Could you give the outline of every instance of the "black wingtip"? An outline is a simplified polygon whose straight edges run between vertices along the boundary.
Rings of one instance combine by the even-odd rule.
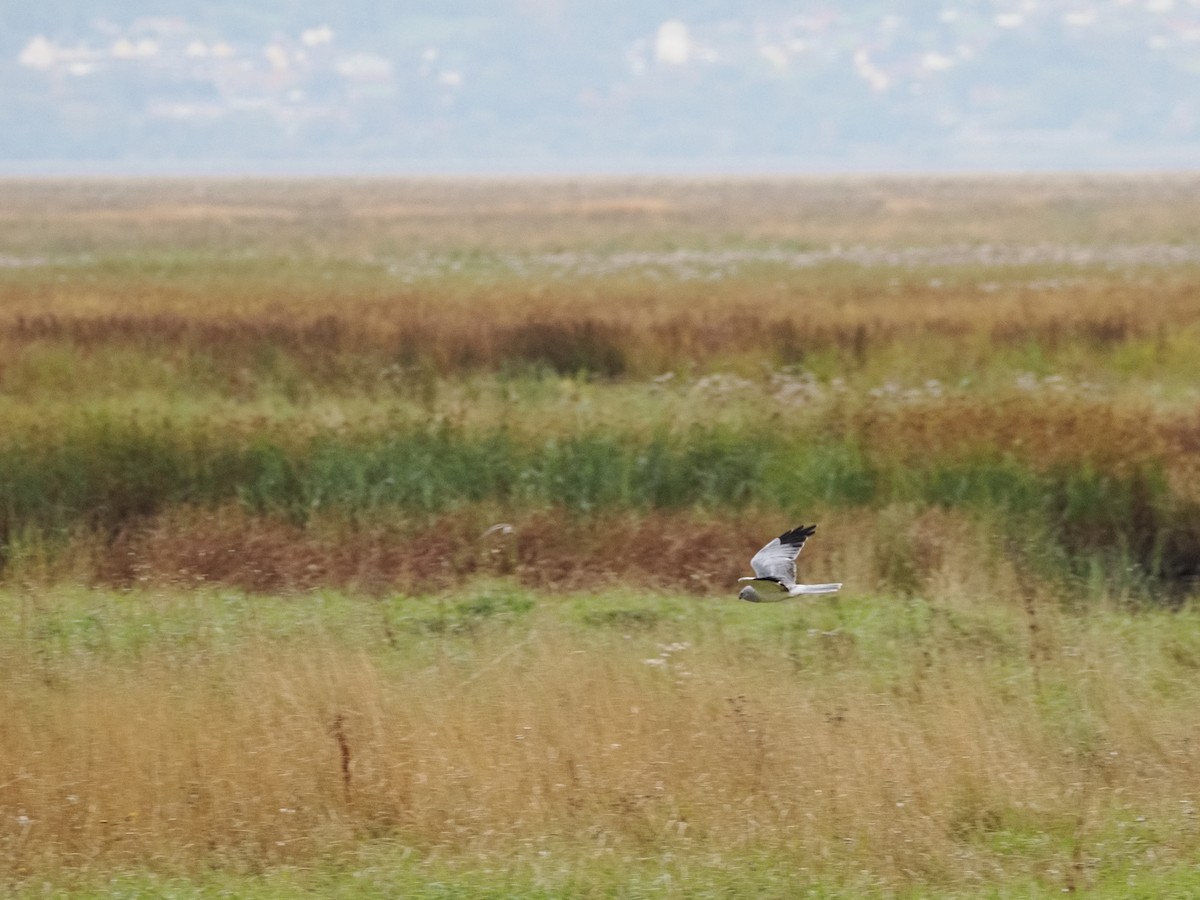
[[[799,526],[790,530],[779,536],[780,542],[785,545],[800,545],[815,532],[816,528],[815,524],[807,526]]]

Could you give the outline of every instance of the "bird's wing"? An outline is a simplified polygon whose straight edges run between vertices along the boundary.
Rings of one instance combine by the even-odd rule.
[[[778,581],[785,584],[794,584],[796,572],[795,561],[805,542],[815,531],[815,525],[794,528],[771,541],[756,553],[751,560],[751,565],[757,577]]]

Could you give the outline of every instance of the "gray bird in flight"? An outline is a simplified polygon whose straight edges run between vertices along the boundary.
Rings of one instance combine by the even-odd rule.
[[[752,557],[751,564],[756,576],[739,578],[739,582],[749,582],[738,594],[739,599],[755,602],[775,602],[798,595],[834,593],[841,588],[842,583],[808,584],[796,584],[796,570],[795,561],[806,541],[817,530],[815,525],[795,527],[768,543]]]

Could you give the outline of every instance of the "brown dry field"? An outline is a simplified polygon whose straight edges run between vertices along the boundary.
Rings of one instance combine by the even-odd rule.
[[[0,340],[10,371],[31,352],[64,345],[87,360],[125,347],[184,368],[198,358],[216,358],[230,374],[253,368],[264,353],[283,351],[308,378],[355,381],[391,365],[427,367],[442,377],[533,361],[569,373],[582,366],[607,375],[648,377],[683,368],[757,373],[762,364],[813,366],[830,373],[986,372],[997,355],[1021,356],[1033,347],[1068,366],[1092,354],[1143,353],[1168,371],[1195,374],[1197,230],[1194,214],[1200,185],[1193,177],[1111,178],[892,179],[484,181],[174,181],[0,182],[0,270],[5,275]]]
[[[318,255],[372,253],[385,246],[456,250],[482,248],[542,249],[634,245],[659,248],[704,242],[725,245],[766,240],[798,246],[860,245],[894,247],[997,244],[1129,245],[1196,243],[1199,227],[1192,212],[1200,198],[1200,178],[1184,174],[1164,175],[721,178],[453,179],[173,179],[1,180],[2,232],[7,253],[182,248],[201,250],[307,250]]]

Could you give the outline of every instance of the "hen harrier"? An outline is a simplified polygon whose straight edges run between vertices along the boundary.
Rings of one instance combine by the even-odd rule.
[[[738,594],[739,599],[755,602],[776,602],[796,595],[833,593],[840,589],[843,583],[799,584],[795,582],[796,572],[795,561],[806,541],[815,531],[816,525],[798,527],[788,531],[771,541],[756,553],[750,561],[756,576],[738,578],[742,582],[749,582]]]

